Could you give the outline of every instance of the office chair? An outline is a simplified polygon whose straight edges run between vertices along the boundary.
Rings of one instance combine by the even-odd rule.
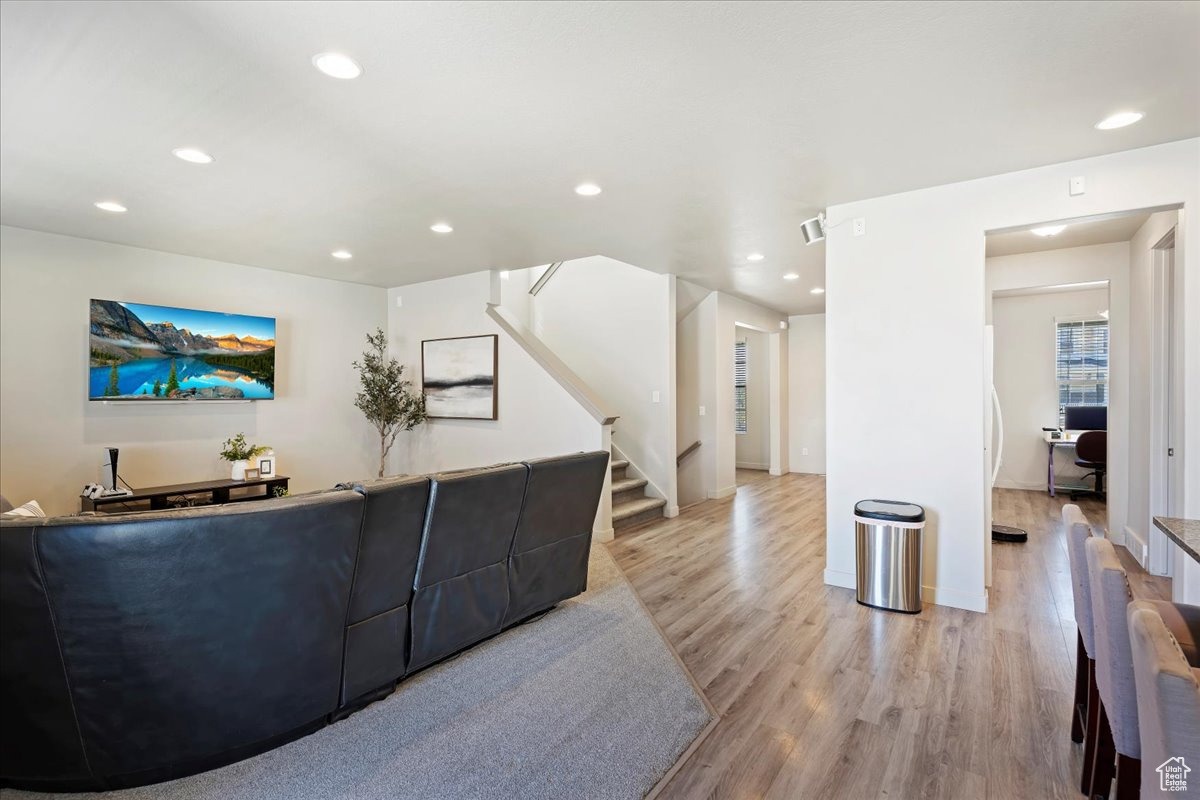
[[[1070,496],[1073,500],[1082,495],[1095,495],[1104,500],[1104,478],[1106,470],[1107,448],[1107,435],[1105,431],[1087,431],[1079,435],[1076,444],[1076,465],[1092,470],[1082,478],[1095,477],[1095,486],[1094,491],[1073,491]]]

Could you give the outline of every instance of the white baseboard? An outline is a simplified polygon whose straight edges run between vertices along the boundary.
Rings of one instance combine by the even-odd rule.
[[[786,473],[785,471],[780,469],[769,469],[768,471],[771,476],[779,477]]]
[[[615,528],[609,528],[605,530],[593,530],[593,541],[604,543],[615,541]]]
[[[737,488],[735,484],[734,486],[724,487],[708,493],[708,498],[715,500],[723,499],[732,496],[736,494]]]
[[[1124,530],[1124,545],[1137,561],[1144,569],[1147,567],[1148,545],[1147,539],[1130,527],[1125,525]]]
[[[1033,490],[1046,491],[1046,481],[1042,480],[1037,482],[1014,481],[1005,479],[998,479],[995,484],[995,488],[1023,490]]]
[[[747,469],[764,471],[769,470],[769,464],[752,462],[734,462],[737,469]]]
[[[952,607],[975,612],[984,613],[988,612],[988,595],[986,589],[982,595],[973,595],[957,590],[922,585],[922,597],[923,601],[939,605]]]
[[[922,586],[922,600],[929,603],[983,613],[987,613],[988,603],[987,590],[980,596],[971,595],[957,590],[927,586]],[[837,570],[828,569],[824,571],[824,584],[850,589],[857,589],[857,578],[855,574]]]
[[[664,510],[664,517],[668,518],[672,518],[677,517],[680,513],[680,507],[677,505],[667,505]]]
[[[857,583],[857,579],[855,574],[826,568],[824,571],[824,580],[825,584],[850,589],[856,589]]]

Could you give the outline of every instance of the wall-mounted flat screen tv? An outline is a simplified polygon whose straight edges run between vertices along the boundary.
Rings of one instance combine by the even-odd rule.
[[[91,299],[90,310],[89,401],[273,400],[275,376],[275,319],[118,301]]]

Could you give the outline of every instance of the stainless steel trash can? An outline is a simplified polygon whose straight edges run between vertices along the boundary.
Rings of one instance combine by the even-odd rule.
[[[857,602],[871,607],[908,613],[921,612],[922,543],[925,513],[921,506],[910,503],[881,500],[863,500],[855,504],[857,572]]]

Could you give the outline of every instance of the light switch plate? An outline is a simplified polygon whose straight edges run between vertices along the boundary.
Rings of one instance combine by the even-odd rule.
[[[706,415],[706,411],[705,406],[699,406],[699,416],[704,416]]]
[[[402,307],[402,297],[398,294],[395,299],[396,301],[396,307]]]
[[[1069,181],[1069,192],[1070,196],[1075,196],[1082,195],[1086,192],[1085,178],[1082,176],[1071,177]]]
[[[652,403],[660,403],[661,399],[661,395],[660,391],[656,390],[652,392]]]

